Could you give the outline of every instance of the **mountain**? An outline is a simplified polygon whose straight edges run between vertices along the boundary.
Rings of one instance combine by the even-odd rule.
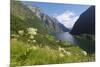
[[[86,10],[86,11],[81,14],[79,18],[75,23],[70,33],[73,34],[95,34],[95,6],[91,6],[91,7]]]
[[[38,18],[44,22],[45,26],[49,31],[54,32],[66,32],[70,30],[67,28],[56,19],[56,18],[48,16],[48,15],[43,13],[42,11],[41,13],[41,9],[39,7],[26,5],[31,11],[32,9],[32,11]]]
[[[65,11],[62,13],[56,16],[56,19],[60,22],[66,27],[71,30],[76,21],[79,17],[80,16],[75,15],[77,14],[71,11],[65,10],[67,11]]]
[[[66,31],[67,31],[67,28],[65,27],[61,24],[54,18],[47,15],[41,12],[41,9],[35,6],[31,6],[33,7],[24,4],[23,2],[19,1],[10,0],[12,1],[11,4],[11,31],[12,35],[13,33],[17,34],[19,30],[22,30],[30,27],[37,28],[39,33],[45,34],[43,33],[61,32]]]
[[[12,1],[11,4],[11,34],[17,34],[19,30],[21,30],[31,27],[36,28],[40,31],[37,32],[42,33],[47,33],[47,29],[46,31],[44,24],[42,23],[44,22],[39,19],[38,18],[33,12],[19,1],[10,0]]]

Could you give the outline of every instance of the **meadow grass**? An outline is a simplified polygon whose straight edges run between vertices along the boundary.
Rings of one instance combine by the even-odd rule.
[[[71,55],[69,56],[63,53],[64,52],[59,52],[59,51],[58,49],[54,49],[49,46],[39,47],[38,44],[35,43],[35,44],[24,43],[24,42],[12,39],[11,40],[11,65],[10,63],[11,67],[20,66],[35,65],[50,64],[55,64],[66,63],[70,63],[74,62],[72,63],[81,62],[86,62],[91,61],[89,62],[94,61],[95,61],[95,55],[93,54],[89,55],[91,54],[86,55],[86,56],[82,53],[82,49],[77,46],[73,46],[63,47],[65,50],[71,52]],[[59,55],[62,54],[62,56]]]

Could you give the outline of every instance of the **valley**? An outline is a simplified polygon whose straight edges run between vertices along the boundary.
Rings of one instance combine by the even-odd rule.
[[[92,27],[93,27],[93,31],[89,31],[87,32],[87,30],[89,26],[87,24],[83,24],[88,26],[82,27],[81,24],[83,22],[80,21],[83,16],[86,16],[84,14],[81,14],[82,15],[82,17],[80,16],[79,19],[75,22],[75,25],[73,26],[72,30],[71,29],[70,30],[55,18],[46,14],[47,14],[42,12],[42,9],[36,6],[32,6],[27,5],[25,2],[11,0],[11,34],[10,34],[10,39],[11,44],[10,45],[11,46],[11,50],[10,51],[11,52],[11,60],[10,60],[11,67],[15,67],[15,66],[43,65],[43,64],[62,64],[62,63],[93,62],[95,61],[95,34],[94,33],[96,32],[94,30],[95,27],[93,27],[95,23],[94,23],[94,15],[92,16],[93,22],[92,21],[87,21],[84,18],[82,21],[84,20],[84,23],[86,22],[87,23],[89,22],[89,24],[94,23],[94,24],[90,25],[91,28],[89,28],[89,30],[92,30]],[[89,14],[87,17],[90,17],[90,19],[87,19],[87,20],[90,20],[91,18]],[[91,12],[91,10],[88,10],[89,12]],[[84,28],[87,28],[87,29],[84,29]],[[79,28],[80,30],[77,29]],[[87,13],[87,11],[85,11]],[[93,15],[94,13],[92,13]],[[90,32],[89,34],[88,32]],[[92,32],[92,35],[91,32]]]

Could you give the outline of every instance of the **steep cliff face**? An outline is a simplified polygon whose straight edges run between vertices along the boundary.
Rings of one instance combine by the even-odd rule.
[[[73,28],[70,33],[73,34],[95,34],[95,6],[91,6],[91,7],[87,9],[84,13],[81,14],[79,18],[76,22]]]
[[[29,27],[37,28],[39,31],[37,32],[42,33],[47,33],[58,32],[62,32],[67,31],[67,27],[65,30],[65,28],[62,24],[61,26],[60,24],[56,19],[45,14],[40,11],[42,10],[37,7],[36,6],[32,7],[29,6],[24,4],[23,2],[19,1],[10,0],[12,1],[11,4],[11,33],[17,33],[19,29],[20,30],[25,29]]]
[[[31,27],[36,28],[40,31],[37,32],[42,33],[47,33],[47,30],[45,28],[43,23],[41,22],[44,22],[39,19],[38,18],[29,8],[24,5],[19,1],[10,0],[12,1],[11,4],[11,33],[16,33],[20,30],[21,30]]]
[[[48,16],[48,15],[43,13],[43,12],[40,11],[42,10],[35,6],[30,6],[26,5],[41,21],[42,20],[46,28],[51,32],[66,32],[70,30],[68,29],[63,25],[56,19],[53,17]]]

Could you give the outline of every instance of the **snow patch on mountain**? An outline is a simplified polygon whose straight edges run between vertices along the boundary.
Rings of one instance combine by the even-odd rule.
[[[77,16],[74,12],[70,11],[65,11],[65,12],[55,17],[56,19],[66,27],[71,29],[75,23],[76,21],[79,17],[80,16]]]

